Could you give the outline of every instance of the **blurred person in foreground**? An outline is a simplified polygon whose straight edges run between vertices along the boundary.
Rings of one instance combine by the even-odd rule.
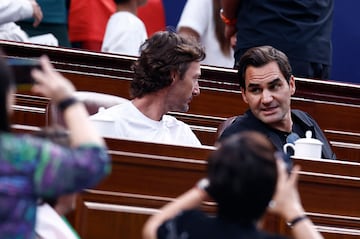
[[[146,0],[115,0],[117,11],[112,15],[107,23],[104,37],[101,49],[101,51],[106,52],[122,54],[126,55],[139,56],[139,51],[140,45],[144,43],[147,38],[147,32],[144,24],[141,19],[137,17],[137,10],[139,6],[146,4]]]
[[[35,235],[34,231],[36,214],[37,198],[56,197],[94,186],[110,172],[110,160],[103,140],[93,128],[88,118],[88,114],[83,104],[77,101],[73,96],[75,89],[71,82],[66,79],[54,70],[47,57],[40,57],[42,70],[36,69],[32,70],[32,76],[36,82],[32,88],[32,92],[50,98],[54,101],[62,112],[69,131],[72,148],[62,146],[45,139],[40,139],[31,135],[11,133],[11,128],[9,119],[12,114],[12,106],[15,100],[16,87],[11,70],[5,63],[4,58],[0,58],[0,116],[0,203],[0,234],[2,239],[32,239]]]
[[[294,239],[319,239],[323,238],[315,228],[312,222],[305,214],[297,188],[299,166],[295,166],[290,176],[286,170],[284,162],[277,156],[275,147],[266,137],[259,133],[247,131],[233,136],[225,140],[213,154],[208,159],[207,179],[200,180],[198,184],[172,202],[163,207],[160,212],[152,216],[146,223],[143,230],[143,239],[184,238],[190,239],[197,238],[218,239],[222,238],[231,239],[282,239],[287,237],[268,233],[258,228],[257,223],[267,210],[280,216],[287,221],[293,235]],[[210,196],[217,204],[217,211],[215,216],[210,216],[199,209],[202,202],[209,200]]]
[[[72,193],[68,194],[65,194],[58,197],[42,198],[39,201],[37,208],[36,222],[35,227],[36,239],[49,239],[47,238],[56,239],[79,239],[80,237],[67,219],[66,215],[75,209],[76,203],[76,197],[77,193]],[[54,126],[47,127],[33,134],[38,137],[49,139],[50,141],[66,147],[71,147],[69,135],[67,131],[62,127],[54,125]]]

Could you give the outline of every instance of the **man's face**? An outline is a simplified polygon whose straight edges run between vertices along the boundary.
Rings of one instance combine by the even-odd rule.
[[[194,96],[199,96],[200,92],[198,81],[201,73],[200,66],[200,62],[191,62],[188,69],[184,74],[183,79],[180,79],[179,73],[175,72],[173,76],[173,82],[170,87],[166,100],[168,111],[188,112],[189,108],[189,104]]]
[[[290,101],[291,95],[295,94],[295,83],[292,75],[288,84],[276,62],[271,62],[263,66],[259,67],[250,66],[246,69],[245,76],[245,82],[246,90],[242,89],[242,96],[244,100],[249,106],[252,112],[258,119],[274,128],[285,131],[288,131],[288,126],[291,125]]]

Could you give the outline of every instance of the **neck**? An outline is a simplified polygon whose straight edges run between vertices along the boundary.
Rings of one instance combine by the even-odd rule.
[[[152,93],[154,94],[149,94],[142,97],[133,99],[132,102],[136,108],[146,116],[151,119],[156,121],[160,121],[162,119],[163,115],[167,113],[163,99],[163,97],[156,93]]]
[[[60,204],[59,204],[55,206],[54,209],[60,216],[64,216],[71,210],[67,207],[65,207]]]
[[[271,125],[271,127],[275,128],[276,129],[284,132],[288,132],[288,133],[292,132],[293,121],[292,120],[291,115],[291,111],[289,111],[281,121],[277,123]]]
[[[131,1],[125,4],[118,4],[117,7],[117,12],[124,11],[129,12],[135,15],[137,15],[137,6],[138,8],[136,1]]]

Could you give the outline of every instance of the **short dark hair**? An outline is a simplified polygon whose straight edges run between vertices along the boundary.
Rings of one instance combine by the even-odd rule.
[[[1,49],[0,50],[0,103],[0,131],[7,132],[11,131],[10,130],[10,125],[7,106],[7,96],[11,89],[15,87],[15,82],[13,73],[11,69],[7,64],[5,59],[5,55]]]
[[[245,76],[246,70],[248,66],[259,67],[263,66],[271,62],[276,62],[278,65],[281,72],[284,76],[287,82],[289,82],[292,72],[291,66],[289,62],[288,58],[282,51],[278,50],[271,46],[261,46],[257,47],[254,47],[247,50],[241,57],[237,66],[240,87],[246,89],[245,80]]]
[[[172,83],[171,73],[177,71],[182,79],[190,64],[195,61],[199,62],[205,58],[205,53],[203,48],[195,38],[182,36],[174,32],[168,31],[162,31],[156,33],[150,38],[145,41],[140,48],[141,53],[140,56],[133,66],[134,72],[135,74],[130,87],[130,94],[132,98],[141,97],[146,94],[155,92],[168,86]]]
[[[251,131],[246,131],[234,135],[224,140],[218,149],[209,157],[208,164],[208,176],[210,183],[208,190],[209,194],[218,203],[218,216],[226,220],[235,221],[242,224],[249,224],[253,223],[263,215],[275,191],[277,179],[277,169],[275,156],[276,148],[263,134]]]

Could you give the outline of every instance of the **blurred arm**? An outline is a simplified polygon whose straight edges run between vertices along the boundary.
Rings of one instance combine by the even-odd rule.
[[[198,188],[192,188],[180,196],[174,201],[164,206],[160,211],[160,212],[150,217],[146,223],[143,229],[143,239],[157,239],[157,231],[160,226],[167,220],[174,217],[182,211],[198,207],[208,197],[207,193],[203,190]]]
[[[0,3],[0,24],[8,23],[9,22],[13,22],[24,19],[32,17],[34,13],[33,6],[30,0],[1,0]]]

